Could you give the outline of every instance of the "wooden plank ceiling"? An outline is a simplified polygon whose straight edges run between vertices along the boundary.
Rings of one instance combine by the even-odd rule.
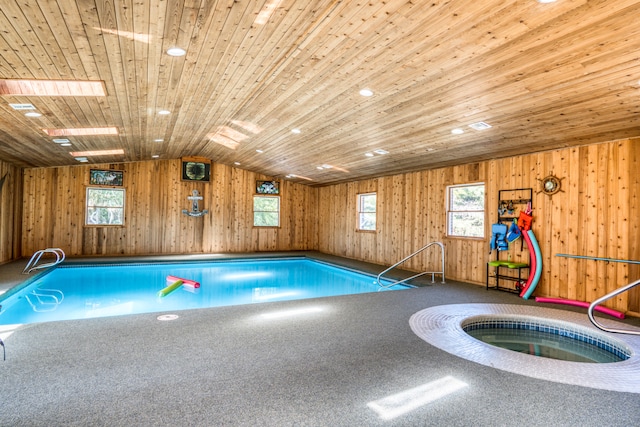
[[[121,162],[199,156],[276,177],[284,177],[313,186],[541,151],[574,145],[640,136],[640,0],[560,0],[545,5],[534,0],[398,0],[376,1],[332,0],[1,0],[0,11],[0,79],[102,81],[107,96],[75,92],[80,96],[0,95],[0,159],[27,168],[78,164],[71,151],[123,149],[125,154],[87,156],[89,163]],[[116,127],[119,135],[69,135],[70,148],[57,144],[42,129]],[[9,103],[31,103],[42,116],[31,118],[10,107]],[[186,56],[172,57],[165,52],[174,46],[186,49]],[[493,127],[476,131],[468,125],[484,121]],[[361,88],[372,89],[373,97],[360,96]],[[451,134],[454,128],[465,130],[461,135]]]

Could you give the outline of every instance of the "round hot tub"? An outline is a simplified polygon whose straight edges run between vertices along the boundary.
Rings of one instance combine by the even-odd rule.
[[[505,304],[453,304],[430,307],[414,314],[409,322],[414,333],[429,344],[456,356],[493,368],[548,381],[614,391],[640,393],[640,336],[604,333],[591,324],[586,313],[580,313],[543,307]],[[583,360],[561,360],[515,351],[484,342],[471,336],[467,331],[485,329],[496,326],[498,322],[501,329],[537,329],[571,339],[573,344],[595,346],[598,352],[603,350],[616,356],[610,363],[587,363]],[[602,317],[601,322],[609,327],[628,328],[626,324]],[[555,338],[544,344],[552,348],[561,348]],[[536,342],[528,343],[535,354]]]
[[[486,315],[467,318],[461,324],[462,328],[468,335],[485,343],[508,350],[540,357],[546,357],[551,359],[585,363],[607,363],[620,362],[631,358],[632,351],[625,343],[601,333],[574,324],[567,327],[566,322],[556,322],[552,320],[530,317]]]

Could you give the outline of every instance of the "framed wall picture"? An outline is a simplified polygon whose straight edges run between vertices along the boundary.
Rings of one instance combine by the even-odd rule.
[[[123,171],[115,170],[104,170],[90,169],[90,185],[118,186],[123,186]]]
[[[201,158],[182,158],[182,181],[210,182],[211,166],[210,160]]]
[[[279,181],[275,181],[257,180],[256,183],[256,194],[279,194]]]

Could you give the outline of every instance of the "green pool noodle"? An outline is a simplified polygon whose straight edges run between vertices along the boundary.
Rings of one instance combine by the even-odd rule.
[[[183,284],[183,280],[178,280],[173,283],[159,291],[158,294],[159,297],[164,297],[178,288]]]

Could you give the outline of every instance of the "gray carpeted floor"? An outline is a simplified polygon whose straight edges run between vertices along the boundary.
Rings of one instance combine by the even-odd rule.
[[[424,342],[411,331],[408,321],[413,313],[433,305],[476,302],[536,305],[514,295],[459,283],[448,283],[402,291],[174,312],[180,316],[176,321],[157,321],[158,313],[39,324],[22,327],[6,339],[7,361],[0,361],[0,426],[419,426],[640,426],[640,394],[611,392],[548,382],[505,372],[452,356]],[[382,420],[366,403],[446,377],[451,376],[467,384],[465,388],[389,421]],[[263,317],[289,308],[298,310],[290,317]],[[313,309],[303,315],[299,309]]]

